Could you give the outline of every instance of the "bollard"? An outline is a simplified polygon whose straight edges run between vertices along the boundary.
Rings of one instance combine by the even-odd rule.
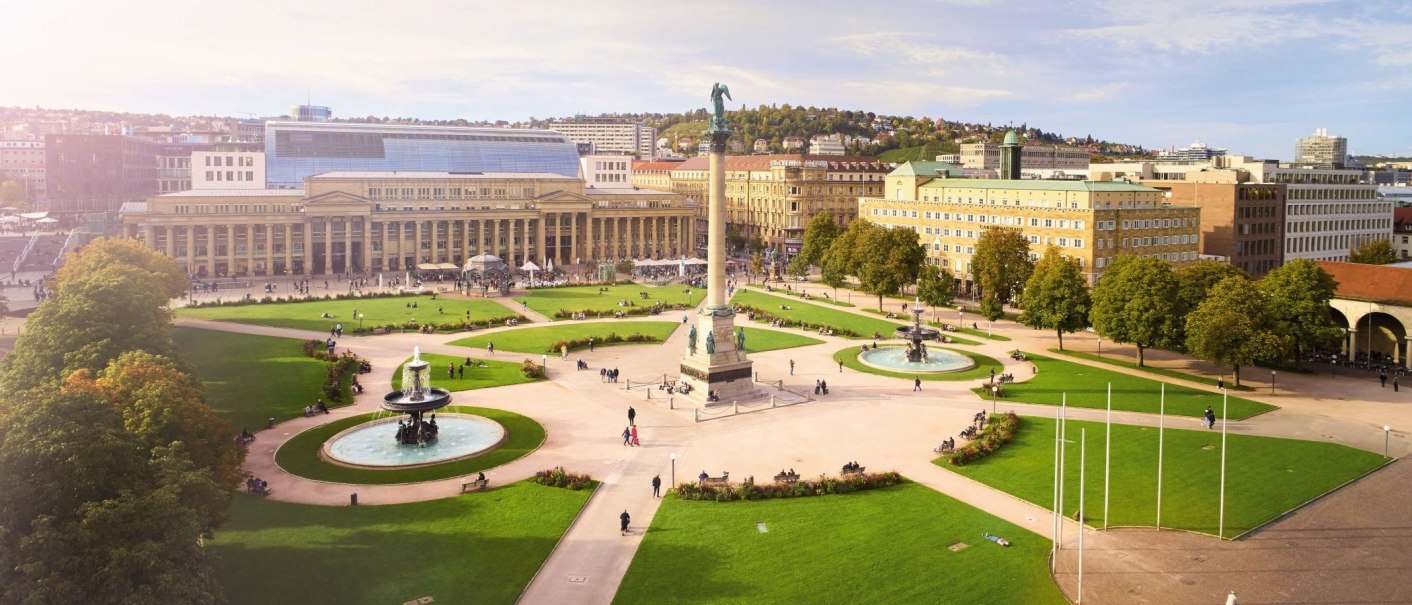
[[[358,497],[356,492],[350,494],[350,506],[358,506]]]
[[[652,399],[652,388],[651,390],[650,388],[646,390],[647,395],[647,399],[650,400]]]
[[[755,382],[759,383],[759,375],[758,371],[756,372],[755,373]]]
[[[631,390],[631,381],[629,378],[626,382],[626,385],[625,390]]]
[[[693,409],[694,413],[693,415],[694,417],[694,422],[700,422],[699,414],[700,408],[695,408]]]
[[[733,414],[739,414],[738,403],[738,401],[733,401]]]
[[[271,417],[267,419],[267,429],[272,429],[274,428],[276,423],[275,418]]]
[[[669,409],[674,409],[674,397],[669,397],[668,403],[669,405]]]
[[[770,398],[771,408],[777,407],[776,406],[776,396],[772,393]]]

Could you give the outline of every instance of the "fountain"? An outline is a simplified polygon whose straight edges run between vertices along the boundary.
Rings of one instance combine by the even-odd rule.
[[[920,319],[924,312],[918,296],[911,311],[914,316],[914,322],[912,326],[901,326],[896,329],[896,336],[901,337],[908,342],[906,358],[910,363],[924,363],[928,357],[928,352],[924,340],[940,340],[940,334],[936,329],[920,326]]]
[[[940,332],[932,328],[921,326],[920,319],[925,310],[917,298],[911,311],[914,316],[913,326],[899,326],[895,332],[896,337],[904,339],[907,343],[906,348],[896,347],[877,347],[861,351],[858,357],[859,361],[869,366],[885,370],[915,373],[939,373],[960,371],[974,367],[975,363],[967,356],[940,348],[928,349],[924,342],[928,340],[941,340]]]
[[[452,396],[448,390],[430,386],[430,363],[420,359],[420,350],[415,348],[412,360],[403,365],[401,390],[385,394],[381,409],[397,414],[396,418],[383,418],[359,425],[339,433],[325,443],[322,449],[325,458],[340,464],[357,467],[386,468],[428,465],[472,457],[498,446],[506,436],[505,428],[490,419],[468,414],[442,414],[439,423],[435,411],[449,405]],[[393,441],[386,438],[394,420],[397,426]]]

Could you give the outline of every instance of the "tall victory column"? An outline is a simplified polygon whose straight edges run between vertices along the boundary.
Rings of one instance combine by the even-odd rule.
[[[728,140],[732,134],[725,117],[724,99],[731,99],[728,87],[717,82],[710,92],[715,112],[704,135],[710,138],[708,225],[708,292],[706,304],[688,335],[687,355],[681,360],[680,380],[691,386],[690,398],[706,402],[713,393],[722,404],[758,396],[753,380],[752,363],[746,356],[744,331],[734,329],[734,314],[727,301],[725,282],[725,151]]]

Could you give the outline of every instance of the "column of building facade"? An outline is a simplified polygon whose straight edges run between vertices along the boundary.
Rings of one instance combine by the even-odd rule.
[[[217,240],[214,226],[208,225],[204,227],[207,241],[206,268],[206,273],[210,278],[215,276]]]
[[[577,263],[581,257],[578,238],[578,227],[579,213],[575,212],[569,214],[570,238],[570,243],[567,263]]]
[[[353,217],[345,217],[343,222],[344,228],[344,253],[345,261],[343,267],[344,274],[352,273],[354,269],[353,265],[352,242]]]
[[[532,258],[530,224],[532,219],[527,217],[522,220],[522,228],[521,239],[523,254],[523,262],[530,262]]]
[[[226,261],[227,265],[225,274],[229,277],[235,272],[236,251],[235,224],[226,224],[226,238],[227,248]]]
[[[195,227],[189,225],[184,228],[186,233],[187,240],[185,269],[188,274],[194,273],[195,251]]]
[[[292,274],[292,259],[293,243],[292,239],[293,225],[287,222],[284,226],[283,240],[284,244],[283,259],[283,263],[286,275]]]
[[[611,227],[612,237],[611,241],[612,249],[612,257],[617,261],[623,260],[622,231],[621,217],[613,217],[611,220]]]
[[[313,270],[313,256],[312,221],[306,219],[302,226],[303,251],[301,257],[301,262],[303,273],[307,275],[312,274]]]
[[[545,214],[541,213],[535,218],[535,232],[534,236],[536,256],[535,259],[536,264],[543,267],[548,259],[547,256],[547,249],[545,241]]]
[[[170,259],[175,259],[175,235],[174,237],[175,227],[171,226],[164,226],[163,229],[165,234],[166,242],[164,247],[166,256]],[[152,244],[155,250],[155,240]]]
[[[461,260],[463,264],[466,259],[473,255],[470,250],[470,232],[472,223],[468,218],[458,221],[461,228],[461,239],[459,249]]]

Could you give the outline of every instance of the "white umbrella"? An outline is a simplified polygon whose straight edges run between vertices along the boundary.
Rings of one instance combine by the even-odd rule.
[[[527,260],[525,264],[519,269],[530,273],[530,282],[532,286],[534,282],[534,272],[541,269],[536,264],[531,261]]]
[[[36,221],[35,222],[39,224],[50,224],[60,222],[56,219],[52,218],[43,218]]]

